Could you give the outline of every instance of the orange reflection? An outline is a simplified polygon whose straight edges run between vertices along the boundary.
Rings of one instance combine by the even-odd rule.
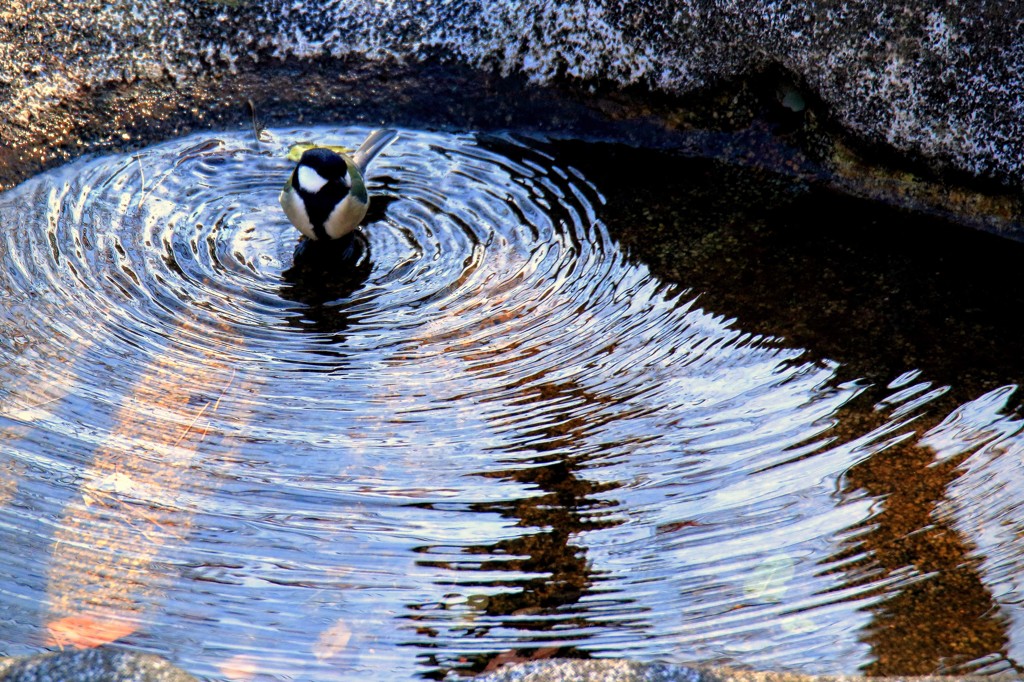
[[[251,656],[243,654],[239,654],[231,657],[218,664],[218,670],[223,677],[234,682],[248,682],[255,679],[263,668],[259,661]]]
[[[187,538],[195,510],[185,498],[197,484],[194,465],[201,452],[219,438],[212,420],[226,392],[238,390],[230,357],[219,350],[184,346],[171,342],[161,354],[155,355],[115,414],[114,425],[84,473],[79,496],[66,504],[55,535],[48,575],[49,616],[47,622],[48,644],[89,648],[119,639],[136,630],[148,605],[154,603],[165,586],[166,572],[153,566],[161,550],[181,544]],[[188,321],[168,335],[171,339],[201,338]],[[231,339],[221,335],[215,348],[231,347]]]
[[[339,619],[331,626],[320,633],[317,642],[313,645],[312,650],[317,660],[322,662],[329,661],[339,656],[347,649],[353,633],[348,624],[343,620]]]

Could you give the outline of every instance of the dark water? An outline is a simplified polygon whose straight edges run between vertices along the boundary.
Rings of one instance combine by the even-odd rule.
[[[120,157],[84,160],[0,195],[0,440],[0,652],[10,654],[103,643],[158,653],[210,679],[433,679],[535,656],[614,656],[825,673],[991,672],[1017,670],[1024,643],[1021,457],[1024,449],[1016,390],[1022,367],[1016,325],[1024,300],[1006,269],[1022,255],[1019,248],[747,171],[602,144],[407,132],[374,164],[366,248],[357,259],[301,248],[277,203],[289,143],[302,139],[357,144],[366,129],[270,130],[273,141],[257,146],[249,133],[205,134]]]

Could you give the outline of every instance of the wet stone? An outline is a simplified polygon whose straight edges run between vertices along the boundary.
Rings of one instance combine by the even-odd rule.
[[[41,655],[0,659],[0,681],[6,682],[197,682],[196,678],[175,667],[163,658],[153,655],[133,653],[108,649],[94,649]]]
[[[478,678],[478,682],[855,682],[871,679],[857,676],[819,676],[782,673],[746,671],[718,668],[695,668],[675,665],[608,659],[604,660],[549,660],[510,666],[488,675]],[[945,677],[936,676],[910,678],[890,677],[887,682],[900,682],[904,681],[923,682],[991,682],[1009,678],[987,677]]]

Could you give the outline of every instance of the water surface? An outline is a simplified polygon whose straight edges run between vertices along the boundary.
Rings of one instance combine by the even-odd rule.
[[[0,538],[8,558],[0,567],[0,640],[7,655],[105,643],[158,653],[210,679],[423,679],[548,656],[615,656],[826,673],[908,673],[1016,670],[1024,637],[1018,600],[1020,423],[1014,393],[1022,364],[1005,346],[1022,298],[1002,281],[978,284],[960,264],[984,262],[995,271],[1020,249],[974,241],[946,254],[883,236],[949,226],[814,194],[812,188],[705,162],[593,143],[407,131],[373,166],[365,250],[354,259],[303,246],[277,205],[289,143],[305,139],[356,145],[366,128],[271,130],[262,144],[246,133],[203,134],[116,157],[83,160],[0,195],[0,439]],[[844,240],[829,230],[822,204],[871,229]],[[923,328],[907,311],[935,310],[943,322]],[[928,295],[900,290],[926,274]],[[965,354],[964,342],[1004,351]]]

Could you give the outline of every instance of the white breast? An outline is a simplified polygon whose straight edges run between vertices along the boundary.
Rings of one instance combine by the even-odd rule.
[[[329,237],[335,240],[356,229],[367,213],[368,204],[360,202],[349,193],[332,211],[325,222],[325,230]]]
[[[282,191],[279,199],[282,207],[285,213],[293,225],[303,234],[311,239],[316,239],[312,224],[301,199],[296,192]]]

